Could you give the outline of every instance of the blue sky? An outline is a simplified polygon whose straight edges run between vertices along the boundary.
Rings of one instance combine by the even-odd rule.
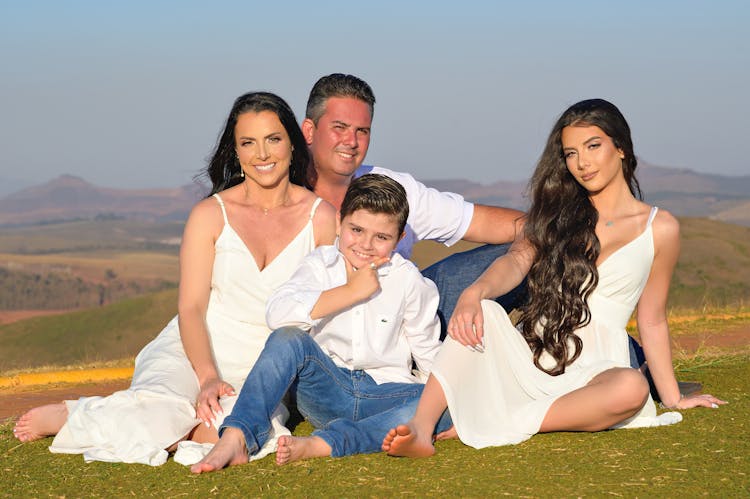
[[[42,182],[64,173],[76,174],[98,185],[117,187],[168,187],[186,184],[203,167],[234,98],[249,90],[272,90],[288,100],[301,120],[308,91],[318,77],[333,72],[354,73],[370,83],[377,97],[372,143],[367,162],[412,173],[422,179],[466,178],[485,183],[529,177],[551,126],[565,107],[583,98],[603,97],[617,104],[631,124],[637,154],[648,163],[730,175],[750,175],[746,151],[750,129],[750,1],[641,1],[619,2],[488,1],[375,2],[139,1],[135,2],[0,0],[0,177],[6,188]]]

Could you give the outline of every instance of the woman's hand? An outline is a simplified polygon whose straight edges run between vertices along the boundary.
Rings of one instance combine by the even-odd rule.
[[[196,417],[199,419],[209,428],[211,424],[215,424],[216,415],[223,415],[219,399],[224,396],[230,396],[235,395],[235,390],[230,384],[217,378],[211,378],[202,384],[201,390],[198,395],[196,403]]]
[[[479,294],[470,287],[460,295],[452,316],[449,321],[447,329],[449,335],[456,341],[474,350],[483,351],[483,316]]]
[[[727,402],[717,398],[710,394],[694,394],[689,396],[681,398],[674,408],[677,409],[688,409],[698,407],[706,407],[715,409],[722,405],[726,404]]]

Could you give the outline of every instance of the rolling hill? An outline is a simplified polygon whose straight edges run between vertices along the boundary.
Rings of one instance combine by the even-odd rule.
[[[656,166],[641,161],[638,170],[638,176],[645,202],[664,208],[679,217],[704,217],[750,227],[750,176],[733,177],[700,173],[685,169]],[[462,179],[426,181],[425,183],[440,190],[458,192],[471,201],[485,204],[511,207],[523,210],[527,207],[526,191],[528,182],[497,182],[487,185],[470,182]]]
[[[198,184],[168,189],[115,189],[95,186],[78,177],[68,175],[64,175],[45,183],[30,187],[4,197],[0,199],[0,226],[13,226],[83,219],[102,219],[124,218],[157,221],[185,221],[192,205],[202,197],[203,190]]]
[[[95,186],[78,177],[65,175],[0,198],[0,227],[16,226],[76,220],[102,220],[124,219],[160,222],[185,220],[193,204],[208,192],[206,187],[196,183],[176,188],[154,189],[118,189]],[[750,227],[750,176],[733,177],[701,173],[685,169],[656,166],[641,161],[638,173],[646,201],[664,208],[678,216],[705,217]],[[525,197],[526,182],[497,181],[486,185],[462,179],[438,180],[424,179],[424,183],[440,190],[458,192],[472,202],[525,209],[527,201]]]

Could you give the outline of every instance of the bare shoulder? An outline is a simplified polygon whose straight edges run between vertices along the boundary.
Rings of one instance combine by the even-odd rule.
[[[191,227],[196,226],[202,231],[207,230],[212,233],[219,233],[223,225],[223,217],[218,200],[212,196],[198,202],[191,210],[186,226],[186,230]]]
[[[653,231],[654,245],[656,254],[674,263],[677,259],[680,251],[680,228],[678,220],[672,214],[665,210],[660,209],[657,213],[652,223]]]
[[[330,245],[335,241],[336,235],[336,210],[331,204],[322,199],[317,208],[313,218],[313,229],[315,237],[316,245]]]
[[[294,185],[292,189],[293,200],[295,204],[299,204],[311,207],[318,197],[315,193],[301,186]],[[321,199],[321,202],[316,209],[315,216],[314,218],[326,218],[330,216],[335,216],[335,209],[325,200]]]
[[[191,218],[195,217],[200,218],[210,217],[218,211],[219,217],[221,214],[220,206],[218,200],[212,196],[201,200],[195,204],[191,210],[190,216]]]
[[[333,243],[335,239],[336,227],[336,211],[334,207],[322,198],[318,205],[313,216],[313,229],[316,245],[329,245]],[[318,197],[315,193],[303,187],[294,185],[292,189],[292,193],[295,204],[305,206],[307,210],[311,209]]]
[[[669,212],[667,210],[659,209],[653,221],[653,228],[655,235],[665,239],[679,239],[680,228],[679,221]]]
[[[335,223],[335,219],[337,211],[330,203],[322,199],[316,210],[315,219],[325,222],[331,222]]]

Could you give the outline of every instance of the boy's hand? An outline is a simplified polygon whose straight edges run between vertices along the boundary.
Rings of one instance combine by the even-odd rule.
[[[347,276],[347,286],[351,291],[357,301],[365,300],[370,297],[378,291],[380,287],[377,271],[379,267],[391,259],[387,257],[381,257],[374,260],[364,267],[356,268],[344,257]]]

